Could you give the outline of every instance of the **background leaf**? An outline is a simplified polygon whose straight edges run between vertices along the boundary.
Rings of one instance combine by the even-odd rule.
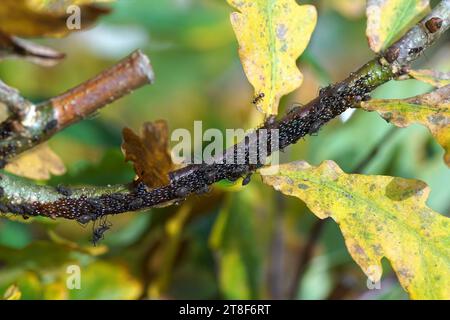
[[[278,175],[265,175],[266,169],[261,170],[264,182],[285,194],[297,197],[306,203],[313,213],[322,219],[331,217],[338,223],[344,237],[349,252],[369,278],[375,282],[380,280],[382,272],[381,260],[384,256],[390,261],[402,285],[413,299],[450,299],[450,219],[435,212],[425,205],[430,190],[422,181],[384,176],[368,176],[353,174],[345,174],[333,161],[326,161],[314,168],[305,162],[296,162],[280,166]]]
[[[122,300],[137,299],[142,289],[140,284],[125,266],[119,263],[95,262],[81,269],[82,273],[81,280],[81,290],[69,290],[69,297],[72,299],[88,299],[111,300]]]
[[[323,0],[324,4],[334,9],[343,15],[351,19],[360,18],[364,13],[366,5],[366,0]]]
[[[20,300],[21,296],[21,294],[20,289],[16,286],[18,285],[11,285],[5,292],[3,296],[3,299],[6,300]]]
[[[17,38],[6,34],[0,31],[0,60],[6,58],[17,57],[25,59],[37,64],[50,67],[55,65],[63,59],[65,55],[54,50],[50,48]]]
[[[366,34],[368,38],[370,47],[373,51],[377,53],[385,49],[402,35],[403,32],[411,25],[415,23],[429,6],[429,0],[368,0],[367,5],[367,27]]]
[[[444,158],[447,165],[450,166],[450,84],[431,93],[402,100],[397,99],[379,100],[375,99],[361,104],[365,110],[376,111],[387,121],[399,127],[406,127],[414,123],[419,123],[427,127],[446,152]]]
[[[430,84],[435,87],[440,88],[450,84],[450,72],[442,72],[431,70],[411,70],[407,73],[412,77],[423,82]]]
[[[254,210],[258,201],[258,195],[253,192],[251,187],[246,188],[237,193],[230,194],[227,203],[220,212],[212,229],[209,241],[210,246],[216,254],[217,260],[219,267],[218,281],[223,295],[225,299],[257,299],[262,297],[263,290],[261,279],[263,275],[263,260],[265,232],[262,228],[257,230],[261,216],[258,217]]]

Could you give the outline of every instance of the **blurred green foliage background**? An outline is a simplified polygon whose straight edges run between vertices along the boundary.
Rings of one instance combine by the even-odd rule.
[[[193,196],[184,205],[110,217],[113,227],[100,247],[94,248],[89,242],[92,232],[91,225],[84,228],[75,222],[43,219],[15,220],[0,218],[0,295],[12,284],[17,284],[24,299],[105,299],[172,298],[210,299],[214,298],[377,299],[407,298],[385,260],[381,290],[368,290],[365,276],[348,254],[338,227],[331,221],[319,222],[299,200],[282,196],[260,182],[260,178],[254,174],[251,184],[244,188],[222,183],[205,196]],[[63,159],[69,171],[64,176],[51,178],[49,184],[92,184],[99,185],[130,182],[134,175],[131,166],[125,163],[120,150],[122,128],[126,126],[138,131],[144,121],[167,119],[170,129],[183,128],[193,129],[193,120],[203,120],[203,128],[250,128],[262,121],[251,104],[253,93],[242,70],[237,51],[237,45],[229,20],[231,9],[224,0],[120,0],[113,4],[113,13],[103,18],[95,28],[60,39],[40,41],[68,54],[67,58],[58,66],[48,69],[17,60],[0,62],[0,76],[6,83],[19,89],[23,95],[36,102],[50,98],[86,80],[139,47],[149,56],[156,73],[156,84],[141,89],[103,109],[99,114],[63,131],[50,141],[51,148]],[[365,173],[415,178],[425,181],[432,189],[429,204],[433,209],[447,215],[450,208],[450,172],[442,162],[443,151],[424,127],[416,126],[397,130],[388,140],[383,137],[391,127],[376,114],[357,110],[346,122],[336,118],[316,136],[307,138],[282,154],[282,162],[304,159],[315,165],[328,158],[335,161],[349,173],[382,141],[380,153],[365,169]],[[298,63],[305,76],[304,85],[281,102],[282,112],[292,103],[305,103],[317,95],[319,87],[340,80],[373,56],[366,43],[364,12],[357,8],[349,9],[333,0],[311,1],[319,8],[319,21],[309,47]],[[427,92],[431,87],[414,80],[389,83],[378,89],[374,96],[380,98],[403,98]],[[427,53],[418,65],[450,71],[450,43],[448,38]],[[81,266],[81,290],[68,290],[66,267],[74,264]],[[312,231],[319,230],[309,258],[303,268],[303,255]]]

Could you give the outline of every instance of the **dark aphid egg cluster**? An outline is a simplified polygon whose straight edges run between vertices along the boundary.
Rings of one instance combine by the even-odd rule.
[[[295,117],[289,117],[279,123],[280,148],[282,149],[289,145],[294,143],[306,135],[315,135],[323,125],[343,112],[356,103],[370,99],[369,93],[371,88],[366,85],[366,82],[372,75],[366,75],[356,80],[348,85],[330,86],[321,89],[318,97],[312,105],[312,110],[306,114],[300,114]]]
[[[223,158],[227,158],[225,153],[231,152],[235,163],[223,163],[192,165],[170,173],[170,183],[166,186],[153,189],[148,189],[142,181],[136,181],[131,184],[127,192],[107,194],[97,197],[88,197],[84,195],[75,197],[70,189],[61,185],[57,186],[56,190],[61,196],[57,201],[45,203],[36,202],[24,204],[0,204],[0,211],[26,215],[38,215],[74,219],[83,224],[94,221],[109,215],[151,207],[174,200],[182,200],[192,193],[205,193],[209,191],[209,186],[215,182],[224,179],[232,181],[243,178],[242,184],[246,186],[250,181],[252,172],[263,165],[266,159],[261,155],[258,147],[258,162],[250,165],[250,146],[262,145],[258,134],[256,139],[247,136],[244,141],[225,152]],[[278,129],[279,149],[283,149],[306,135],[315,135],[324,124],[337,116],[356,103],[370,98],[369,93],[371,89],[366,83],[372,80],[370,74],[344,84],[322,88],[319,93],[319,97],[310,104],[307,111],[297,108],[277,123],[274,119],[265,122],[263,126],[256,130],[257,134],[261,129]],[[263,156],[268,156],[276,150],[272,143],[271,131],[267,130],[266,152]],[[102,224],[94,235],[96,242],[102,238],[107,225]],[[54,121],[50,121],[45,128],[51,130],[58,124]],[[243,155],[238,152],[240,147],[244,147]],[[244,163],[238,161],[242,155],[245,159]]]

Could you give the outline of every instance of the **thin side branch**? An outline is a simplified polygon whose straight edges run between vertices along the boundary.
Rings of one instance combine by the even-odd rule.
[[[19,95],[17,91],[4,85],[0,87],[0,100],[7,104],[12,114],[9,118],[0,125],[0,164],[4,166],[6,161],[27,150],[47,140],[55,134],[70,125],[87,117],[99,109],[138,88],[154,81],[154,74],[148,58],[138,50],[119,63],[90,80],[75,88],[59,96],[39,104],[32,104]]]
[[[52,99],[48,102],[54,111],[56,120],[58,121],[56,130],[59,130],[83,119],[96,111],[100,108],[128,94],[133,90],[154,82],[154,73],[148,57],[139,51],[136,51],[128,57],[111,68],[103,72],[96,77],[65,93],[57,97]]]
[[[18,57],[25,59],[31,62],[42,66],[49,67],[53,66],[60,62],[65,56],[65,54],[56,51],[50,48],[25,40],[15,37],[0,31],[0,60],[5,58]]]
[[[0,201],[5,207],[0,211],[22,214],[56,217],[86,221],[107,215],[139,210],[150,207],[163,206],[180,202],[191,194],[205,192],[209,186],[223,179],[234,180],[248,176],[265,163],[265,158],[260,158],[258,164],[234,164],[224,163],[193,165],[171,173],[172,178],[170,184],[150,190],[139,180],[128,185],[99,188],[71,188],[63,190],[34,185],[22,179],[5,174],[0,182],[3,192],[3,196]],[[267,121],[262,127],[255,130],[257,132],[262,129],[278,129],[280,150],[295,143],[304,136],[315,133],[325,124],[349,108],[359,104],[363,100],[370,99],[369,93],[379,86],[405,74],[411,62],[421,56],[450,26],[450,0],[444,0],[434,9],[430,15],[413,28],[409,32],[382,55],[369,62],[343,81],[321,90],[319,96],[302,108],[296,108],[279,120]],[[73,112],[74,116],[67,118],[61,114],[65,109],[61,107],[57,108],[51,103],[42,109],[48,108],[53,116],[43,123],[45,127],[49,120],[57,119],[56,127],[49,131],[52,135],[59,128],[80,118],[79,111]],[[260,143],[252,135],[240,143],[227,150],[215,160],[236,158],[241,147],[245,149],[245,159],[249,160],[249,150],[257,150],[251,145]],[[56,99],[70,110],[70,98]],[[431,19],[440,19],[441,23],[433,28],[429,27]],[[270,148],[272,136],[268,135],[268,154],[278,150]],[[105,102],[101,95],[96,101]],[[76,93],[77,101],[84,101]],[[43,137],[48,138],[48,133],[44,133]],[[54,109],[62,111],[53,113]]]

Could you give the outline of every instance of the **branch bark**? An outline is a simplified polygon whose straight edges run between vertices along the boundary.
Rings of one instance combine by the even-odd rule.
[[[0,83],[0,100],[5,101],[12,115],[0,125],[0,164],[4,166],[6,161],[27,150],[47,140],[61,130],[72,124],[85,118],[104,106],[118,99],[143,85],[154,82],[154,74],[148,58],[138,50],[119,63],[90,80],[77,87],[72,89],[61,95],[39,104],[34,104],[21,97],[16,90]]]
[[[224,179],[235,180],[253,173],[266,162],[262,157],[257,164],[246,163],[242,164],[221,163],[195,165],[173,172],[170,184],[149,191],[141,181],[135,181],[129,184],[101,188],[97,187],[69,188],[63,192],[48,186],[37,186],[23,179],[9,175],[3,175],[0,184],[3,194],[0,200],[0,211],[37,216],[60,217],[85,221],[96,219],[105,215],[140,210],[144,208],[169,205],[181,201],[191,194],[204,192],[204,188]],[[349,108],[358,104],[363,100],[370,98],[369,93],[379,86],[406,73],[410,64],[423,54],[450,26],[450,0],[442,0],[428,16],[414,27],[380,56],[370,61],[344,80],[321,90],[319,96],[302,108],[295,108],[281,119],[267,121],[262,127],[255,130],[258,134],[261,129],[278,129],[280,150],[294,143],[306,135],[315,133],[325,124]],[[34,145],[50,136],[63,127],[81,118],[84,111],[73,111],[73,117],[62,116],[63,112],[75,110],[75,106],[69,103],[70,99],[64,96],[51,103],[40,105],[39,111],[50,116],[41,116],[45,121],[40,121],[36,132],[40,133],[38,141],[30,144]],[[216,159],[236,159],[241,148],[245,149],[245,159],[249,159],[249,151],[252,144],[258,144],[258,140],[249,137],[226,151]],[[56,118],[58,124],[48,132],[44,130],[48,123]],[[81,86],[76,92],[75,97],[80,103],[84,101]],[[431,19],[440,19],[439,28],[429,28]],[[270,147],[272,137],[268,134],[268,155],[277,150]],[[98,102],[106,103],[104,96],[98,92]],[[65,107],[54,107],[55,101],[62,103]],[[5,148],[5,142],[0,142],[0,152]],[[14,153],[24,151],[23,146]],[[148,78],[148,72],[144,72],[144,78]],[[90,112],[93,108],[89,107],[86,111]]]

